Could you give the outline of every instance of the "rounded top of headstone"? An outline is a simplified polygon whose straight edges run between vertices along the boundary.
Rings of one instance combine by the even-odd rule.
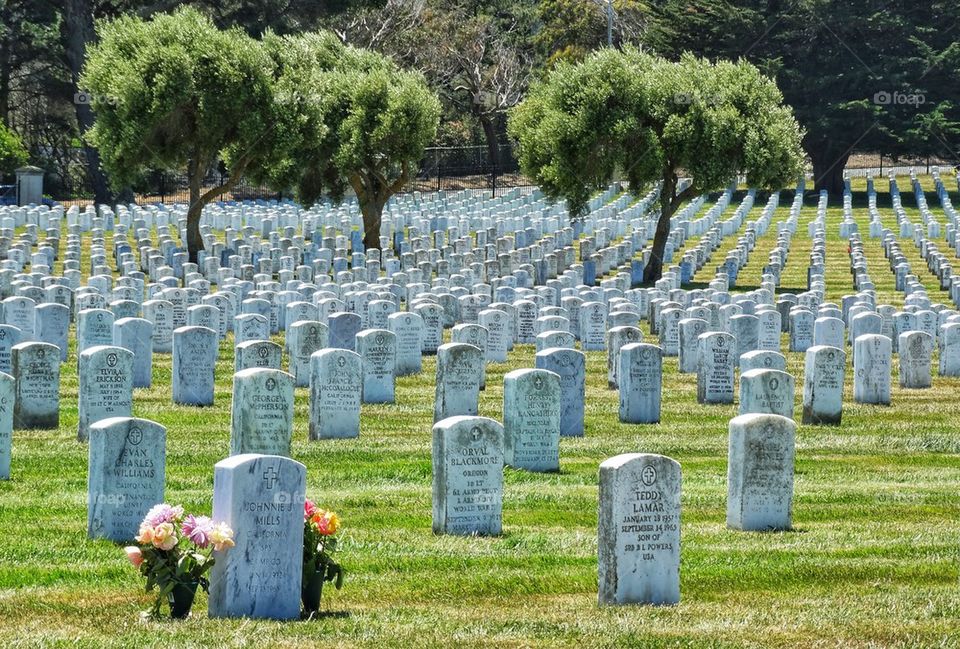
[[[786,429],[795,430],[797,426],[795,422],[791,419],[781,415],[768,413],[751,413],[739,415],[731,419],[729,423],[729,427],[732,431],[735,428],[753,428],[760,427],[766,430],[781,430]]]
[[[291,374],[281,370],[272,368],[255,367],[241,370],[234,374],[234,379],[245,379],[257,377],[265,378],[268,382],[272,380],[275,388],[278,380],[293,382],[294,378]],[[252,342],[264,342],[262,341],[249,341]],[[268,384],[267,389],[271,388]]]
[[[117,365],[121,357],[133,359],[133,352],[123,347],[108,345],[97,345],[87,349],[80,353],[80,358],[88,358],[96,356],[104,356],[106,362],[108,366],[112,367]],[[54,344],[50,346],[56,347]]]
[[[230,456],[220,461],[215,464],[215,469],[235,469],[247,465],[252,465],[265,460],[281,462],[297,468],[305,473],[306,469],[305,465],[291,458],[283,456],[252,453],[246,453]]]
[[[551,380],[555,377],[558,381],[560,376],[550,370],[531,368],[522,368],[509,372],[504,375],[504,381],[518,381],[522,380],[531,384],[537,389],[541,389],[544,385],[544,380]],[[540,383],[539,387],[537,384],[538,380]]]
[[[600,465],[600,470],[614,470],[630,464],[637,463],[665,464],[675,468],[679,472],[681,468],[680,463],[672,458],[659,454],[637,453],[624,453],[604,460]],[[648,476],[647,480],[652,484],[656,479],[656,475]]]

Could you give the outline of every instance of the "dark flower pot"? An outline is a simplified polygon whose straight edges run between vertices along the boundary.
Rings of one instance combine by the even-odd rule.
[[[301,590],[301,596],[304,612],[308,615],[318,612],[319,610],[324,580],[326,570],[314,571],[304,578]]]
[[[188,583],[178,583],[168,596],[168,600],[170,609],[170,615],[172,619],[183,619],[188,616],[192,607],[199,584],[199,580]]]

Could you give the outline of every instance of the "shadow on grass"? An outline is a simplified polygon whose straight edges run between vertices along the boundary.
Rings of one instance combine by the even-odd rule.
[[[301,617],[301,621],[308,621],[324,619],[346,619],[351,617],[351,613],[348,611],[321,611],[308,615],[310,616]]]

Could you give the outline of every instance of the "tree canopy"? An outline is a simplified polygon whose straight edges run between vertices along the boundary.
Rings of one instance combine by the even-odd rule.
[[[188,251],[193,262],[204,245],[198,231],[201,208],[238,181],[244,172],[251,171],[284,146],[287,137],[274,100],[270,60],[259,43],[238,29],[219,30],[209,18],[187,7],[172,14],[160,14],[147,21],[129,15],[98,25],[99,42],[90,48],[82,80],[97,119],[88,136],[100,152],[103,164],[116,188],[133,182],[150,169],[188,168],[191,202],[187,223]],[[202,179],[221,155],[230,158],[231,174],[225,185],[200,194]]]
[[[356,192],[364,214],[367,245],[378,246],[380,217],[386,201],[414,176],[426,145],[435,138],[440,105],[420,73],[404,71],[384,55],[342,44],[331,32],[314,32],[286,37],[267,32],[260,41],[235,28],[221,30],[199,12],[188,8],[147,21],[128,16],[100,25],[100,42],[91,49],[83,79],[97,117],[91,135],[116,186],[132,183],[149,170],[188,168],[192,200],[187,220],[188,249],[192,260],[203,246],[198,227],[202,207],[233,186],[242,175],[267,182],[280,190],[295,189],[303,201],[310,204],[326,193],[339,200],[348,186]],[[202,179],[219,158],[226,162],[230,172],[225,184],[201,192]]]
[[[703,192],[719,190],[741,173],[753,187],[779,188],[797,179],[802,169],[801,131],[773,81],[747,62],[711,62],[688,55],[673,63],[629,47],[621,51],[607,49],[596,52],[578,64],[560,63],[544,81],[533,86],[526,100],[511,113],[510,132],[519,141],[521,167],[552,199],[565,199],[572,214],[583,214],[591,194],[622,173],[635,194],[661,181],[661,213],[646,279],[659,278],[670,218],[682,201]],[[690,176],[693,182],[682,191],[677,191],[681,174]]]
[[[11,172],[18,167],[26,163],[28,159],[28,153],[22,142],[18,136],[4,125],[0,124],[0,176]]]
[[[894,156],[934,154],[957,158],[954,145],[960,135],[960,75],[960,45],[952,28],[960,21],[960,4],[944,0],[877,2],[850,2],[846,0],[806,0],[775,4],[760,0],[664,0],[653,5],[648,41],[658,52],[674,58],[689,50],[714,60],[744,57],[774,77],[805,131],[803,146],[812,159],[817,188],[839,193],[843,188],[843,169],[853,151],[876,151]]]
[[[369,247],[379,247],[380,216],[388,199],[403,188],[416,173],[425,148],[436,136],[440,110],[438,101],[421,74],[402,70],[390,59],[374,52],[341,44],[332,33],[320,32],[296,36],[266,35],[264,43],[275,65],[276,93],[292,144],[254,176],[278,187],[295,188],[300,199],[309,205],[325,194],[339,200],[348,186],[355,191],[364,216],[365,244]]]

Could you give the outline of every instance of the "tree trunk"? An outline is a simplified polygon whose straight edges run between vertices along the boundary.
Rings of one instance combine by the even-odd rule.
[[[813,170],[816,191],[827,190],[831,196],[839,198],[843,194],[845,186],[843,174],[850,153],[841,153],[829,146],[812,146],[809,151],[813,164]]]
[[[10,44],[6,39],[0,42],[0,121],[5,127],[10,127],[9,110],[10,84],[11,68],[10,57],[12,56]]]
[[[363,217],[364,229],[363,243],[366,250],[375,249],[380,249],[380,231],[382,219],[382,211],[387,200],[376,194],[371,191],[369,197],[359,200]]]
[[[673,212],[673,203],[675,195],[676,180],[671,176],[664,179],[660,197],[661,213],[658,221],[653,244],[649,261],[645,267],[643,279],[644,283],[652,283],[661,278],[663,270],[663,256],[670,229],[670,223]]]
[[[187,217],[187,239],[188,255],[190,263],[198,263],[198,252],[204,249],[203,241],[199,227],[203,204],[201,200],[201,186],[204,173],[203,165],[193,158],[188,165],[190,201]]]
[[[65,51],[67,62],[71,75],[71,81],[75,92],[74,101],[79,133],[83,136],[94,124],[94,115],[89,101],[78,101],[78,99],[87,99],[79,94],[79,80],[84,65],[87,43],[93,41],[95,37],[93,14],[93,8],[90,0],[67,0],[64,4],[64,18],[62,31],[65,36]],[[87,170],[94,192],[94,198],[97,203],[109,204],[114,200],[106,178],[101,168],[98,150],[84,141],[83,149],[87,165]]]
[[[497,174],[500,168],[499,145],[494,121],[487,115],[479,115],[479,120],[483,129],[488,151],[488,159],[491,169],[491,173]]]

